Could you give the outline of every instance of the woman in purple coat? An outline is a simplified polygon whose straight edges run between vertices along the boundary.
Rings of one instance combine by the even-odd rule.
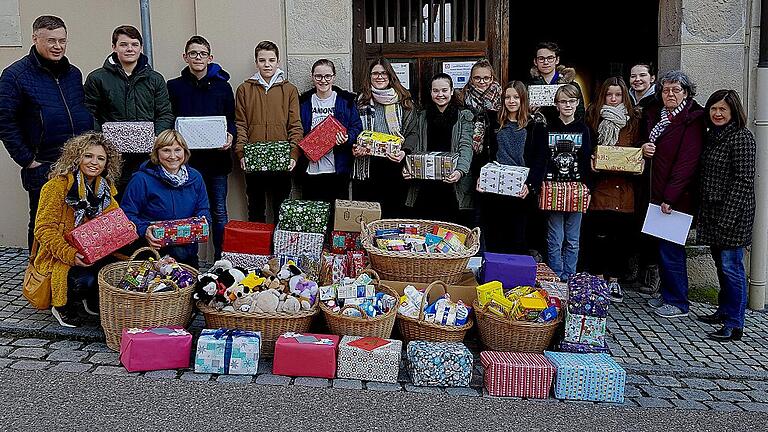
[[[704,143],[705,125],[704,109],[694,100],[696,86],[686,74],[680,71],[670,71],[659,80],[662,105],[651,106],[647,110],[648,142],[642,146],[644,156],[651,160],[651,203],[659,206],[662,213],[670,214],[673,210],[689,214],[695,213],[696,174]],[[688,294],[688,280],[685,247],[659,238],[658,243],[661,298],[650,299],[648,303],[654,308],[657,315],[668,318],[687,316],[689,307]]]

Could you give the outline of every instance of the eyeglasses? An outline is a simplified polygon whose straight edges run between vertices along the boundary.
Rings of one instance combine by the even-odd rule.
[[[320,82],[325,81],[330,82],[335,76],[335,74],[328,74],[324,75],[318,74],[311,75],[315,81]]]
[[[492,76],[472,76],[472,81],[476,83],[488,83],[492,82],[493,78]]]
[[[673,87],[671,88],[663,88],[661,92],[663,93],[661,94],[670,94],[674,93],[675,94],[679,94],[683,92],[684,90],[683,88],[679,87]]]
[[[558,100],[557,103],[563,105],[578,105],[579,101],[578,99],[567,99],[565,100]]]
[[[535,59],[540,63],[549,63],[554,62],[557,57],[555,56],[539,56]]]
[[[371,77],[376,78],[380,78],[389,77],[389,74],[386,72],[371,72]]]
[[[191,51],[186,54],[187,56],[192,58],[207,59],[210,55],[210,53],[203,51],[199,52],[195,51]]]
[[[46,45],[52,47],[57,45],[64,46],[67,44],[67,39],[61,39],[49,38],[47,39],[46,40]]]

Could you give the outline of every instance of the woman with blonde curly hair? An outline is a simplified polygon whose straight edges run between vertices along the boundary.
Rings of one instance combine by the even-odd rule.
[[[37,270],[45,274],[51,274],[52,307],[51,312],[63,327],[76,327],[81,323],[77,307],[81,305],[88,315],[98,315],[98,296],[97,273],[107,262],[107,258],[91,264],[84,262],[82,255],[65,240],[65,234],[85,222],[118,207],[114,182],[119,177],[121,168],[121,157],[112,144],[99,133],[86,133],[70,139],[65,143],[61,157],[52,166],[48,181],[42,189],[36,218],[32,251],[35,256],[34,263]]]

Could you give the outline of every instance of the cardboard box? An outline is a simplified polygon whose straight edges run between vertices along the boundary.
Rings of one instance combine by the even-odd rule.
[[[483,278],[483,282],[500,281],[505,289],[511,289],[521,286],[534,286],[536,281],[536,261],[530,255],[499,254],[497,253],[484,252]]]
[[[137,328],[123,329],[120,348],[120,360],[128,372],[150,371],[157,370],[189,368],[192,343],[192,335],[181,327],[160,327],[156,328],[142,329]]]
[[[641,148],[613,146],[597,145],[595,152],[595,168],[599,170],[639,174],[643,172],[644,166],[644,161]]]
[[[335,200],[334,231],[360,232],[360,222],[369,223],[373,221],[381,219],[381,205],[376,202],[355,201],[343,200]]]
[[[227,141],[227,121],[225,116],[199,116],[195,117],[177,117],[175,123],[175,129],[181,134],[190,150],[197,149],[218,149],[224,146]]]
[[[471,306],[477,297],[476,289],[478,285],[477,280],[471,271],[466,271],[461,278],[456,284],[448,285],[448,294],[450,294],[452,301],[456,302],[461,299],[466,306]],[[388,286],[397,292],[402,297],[406,286],[411,285],[420,290],[424,290],[430,285],[426,283],[416,283],[396,281],[382,280],[381,283]],[[445,293],[441,286],[435,286],[430,293],[428,299],[430,303]]]

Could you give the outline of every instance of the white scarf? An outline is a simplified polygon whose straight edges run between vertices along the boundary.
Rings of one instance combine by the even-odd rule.
[[[614,107],[607,105],[603,105],[600,111],[601,120],[598,126],[598,144],[601,145],[614,146],[618,141],[620,130],[626,125],[628,120],[626,107],[622,104]]]

